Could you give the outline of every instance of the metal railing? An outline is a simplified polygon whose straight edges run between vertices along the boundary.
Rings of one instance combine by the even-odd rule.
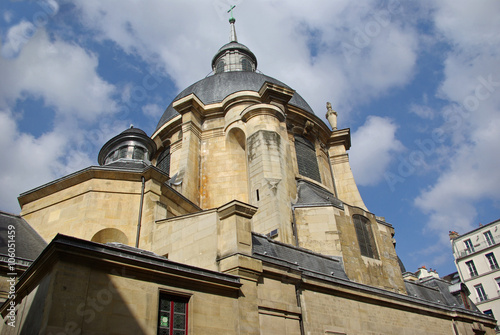
[[[477,252],[485,249],[491,246],[499,244],[500,240],[500,236],[496,235],[491,242],[491,243],[487,241],[482,241],[478,243],[474,244],[472,248],[468,248],[459,252],[459,257],[463,257]]]

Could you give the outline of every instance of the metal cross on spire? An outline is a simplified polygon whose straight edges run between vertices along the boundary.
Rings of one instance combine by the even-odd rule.
[[[233,21],[234,23],[235,19],[233,15],[233,10],[236,6],[237,5],[232,5],[230,9],[226,12],[231,14],[231,18],[230,16],[229,22]]]
[[[231,14],[231,16],[229,20],[229,22],[231,26],[230,42],[237,42],[236,30],[235,27],[234,22],[235,24],[235,19],[233,15],[233,10],[236,6],[237,5],[232,5],[230,9],[227,12]]]

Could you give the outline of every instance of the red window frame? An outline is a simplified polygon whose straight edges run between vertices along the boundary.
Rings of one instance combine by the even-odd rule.
[[[180,333],[184,335],[188,335],[188,313],[189,303],[188,305],[189,297],[184,297],[178,296],[167,293],[160,293],[159,302],[158,314],[157,333],[162,334],[175,335]],[[180,316],[184,316],[184,328],[174,328],[174,319]],[[184,306],[183,311],[175,311],[179,305]],[[162,320],[167,316],[168,320]],[[168,308],[163,308],[163,306],[168,306]]]

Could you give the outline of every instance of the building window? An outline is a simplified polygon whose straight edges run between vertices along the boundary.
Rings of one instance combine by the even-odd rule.
[[[473,261],[469,261],[465,263],[467,265],[469,272],[470,276],[473,277],[477,276],[478,274],[475,266]]]
[[[359,215],[353,215],[353,219],[357,237],[362,256],[373,258],[378,258],[378,254],[376,249],[375,242],[370,221],[366,217]]]
[[[145,154],[146,152],[144,148],[135,146],[137,147],[135,147],[133,148],[133,152],[132,159],[137,160],[144,160],[145,158]]]
[[[162,153],[158,156],[156,167],[167,174],[170,175],[170,147],[166,147]]]
[[[493,237],[491,231],[487,230],[489,231],[484,232],[484,236],[488,245],[490,246],[495,244],[494,238]]]
[[[225,64],[223,60],[219,60],[216,66],[216,68],[215,72],[218,73],[222,73],[224,72]]]
[[[472,240],[468,239],[464,241],[464,242],[466,249],[465,248],[466,254],[470,254],[474,252],[475,251],[471,241]]]
[[[495,270],[499,268],[497,261],[493,253],[489,253],[485,255],[488,260],[490,267],[491,270]]]
[[[301,136],[295,136],[295,147],[299,173],[301,175],[310,178],[319,182],[321,182],[321,180],[315,147],[310,141],[305,138]]]
[[[487,300],[487,296],[482,285],[483,284],[478,284],[480,285],[475,285],[474,287],[476,291],[477,295],[478,302],[481,302]]]
[[[161,293],[160,295],[158,325],[158,335],[187,335],[188,317],[188,298],[179,297]]]
[[[244,71],[253,71],[252,66],[249,60],[245,58],[242,58],[241,63],[243,72]]]
[[[484,314],[494,319],[494,317],[493,313],[491,309],[483,311]]]
[[[127,158],[128,152],[128,146],[124,146],[126,147],[122,147],[118,149],[118,157],[116,158],[120,159],[123,158]]]

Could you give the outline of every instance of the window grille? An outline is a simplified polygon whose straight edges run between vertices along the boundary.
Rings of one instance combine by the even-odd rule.
[[[372,258],[377,258],[378,260],[378,255],[372,229],[370,222],[366,217],[359,215],[353,215],[353,219],[359,246],[361,251],[361,255]]]
[[[158,325],[158,335],[186,335],[188,327],[188,298],[174,296],[169,294],[162,294],[160,296],[159,308]]]

